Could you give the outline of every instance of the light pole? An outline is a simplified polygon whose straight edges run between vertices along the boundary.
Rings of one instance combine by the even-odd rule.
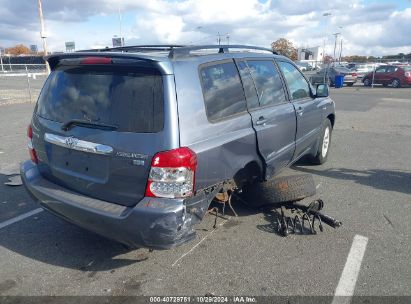
[[[325,67],[326,61],[325,53],[326,41],[328,33],[328,21],[327,17],[332,15],[331,13],[327,12],[325,13],[323,13],[323,17],[325,17],[325,32],[323,44],[323,68]],[[326,83],[326,79],[328,76],[327,77],[328,72],[328,68],[327,68],[324,73],[323,83]]]
[[[218,45],[221,45],[221,36],[224,36],[219,33],[221,32],[218,32],[217,35],[218,38],[217,39]],[[229,45],[229,40],[230,36],[229,33],[226,33],[227,45]]]
[[[342,34],[339,32],[337,33],[332,34],[335,36],[335,41],[334,48],[333,59],[335,63],[336,54],[336,50],[338,35]]]
[[[0,49],[0,61],[2,72],[4,72],[4,70],[2,56],[3,49],[1,47]]]
[[[342,52],[343,40],[342,35],[340,32],[341,37],[340,44],[340,50],[339,59],[339,63],[341,63]],[[344,26],[341,26],[337,27],[341,30],[339,31],[342,31],[343,27]]]
[[[44,56],[47,56],[48,52],[46,37],[44,27],[44,22],[42,9],[42,5],[41,0],[38,0],[38,8],[40,21],[41,29],[40,35],[42,39],[43,43]],[[46,64],[46,68],[48,75],[50,72],[50,68],[47,61]]]
[[[323,13],[323,17],[325,17],[325,32],[323,42],[323,63],[325,63],[325,53],[326,41],[328,33],[328,21],[327,17],[332,15],[331,13],[327,12],[328,13]]]
[[[119,28],[120,40],[120,44],[122,48],[124,46],[122,34],[122,16],[120,6],[118,6],[118,10],[119,22]]]
[[[217,36],[218,38],[217,39],[218,45],[221,45],[221,35],[218,31]]]

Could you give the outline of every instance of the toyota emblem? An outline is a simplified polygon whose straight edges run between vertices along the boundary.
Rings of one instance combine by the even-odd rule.
[[[65,143],[67,147],[72,148],[77,145],[78,141],[78,139],[73,137],[68,137],[65,139]]]

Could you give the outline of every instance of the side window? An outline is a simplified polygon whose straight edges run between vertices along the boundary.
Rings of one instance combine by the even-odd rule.
[[[393,66],[391,67],[387,67],[386,70],[387,73],[392,73],[396,71],[397,69],[397,68]]]
[[[200,73],[202,82],[204,99],[206,108],[207,116],[210,120],[218,120],[241,112],[246,111],[246,104],[243,90],[236,66],[233,62],[226,62],[213,65],[208,65],[200,69]]]
[[[383,68],[377,68],[375,71],[375,73],[385,73],[386,72],[386,68],[385,67]]]
[[[256,108],[260,105],[259,104],[257,93],[254,84],[253,80],[250,75],[249,70],[245,62],[241,60],[238,64],[245,95],[247,100],[248,108],[251,109]]]
[[[293,100],[310,97],[310,87],[308,83],[301,73],[290,63],[281,61],[278,62],[278,63],[287,83],[290,93],[292,101]]]
[[[273,61],[263,61],[257,60],[253,61],[251,60],[247,62],[251,74],[254,80],[255,86],[257,90],[260,106],[265,106],[275,104],[279,104],[285,102],[286,100],[285,94],[282,82],[278,71],[277,70]]]

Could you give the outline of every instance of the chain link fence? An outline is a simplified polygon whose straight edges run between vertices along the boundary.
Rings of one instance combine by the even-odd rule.
[[[46,64],[4,64],[0,68],[0,105],[18,103],[34,103],[37,99],[41,89],[47,77]]]

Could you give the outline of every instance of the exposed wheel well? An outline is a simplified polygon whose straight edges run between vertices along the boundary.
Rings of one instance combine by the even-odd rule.
[[[254,181],[255,180],[261,180],[263,175],[263,170],[257,161],[252,161],[245,165],[242,169],[238,171],[234,177],[235,184],[236,184],[238,188],[242,188],[243,185]]]
[[[330,120],[332,127],[334,127],[335,119],[335,115],[334,114],[330,114],[326,117]]]

